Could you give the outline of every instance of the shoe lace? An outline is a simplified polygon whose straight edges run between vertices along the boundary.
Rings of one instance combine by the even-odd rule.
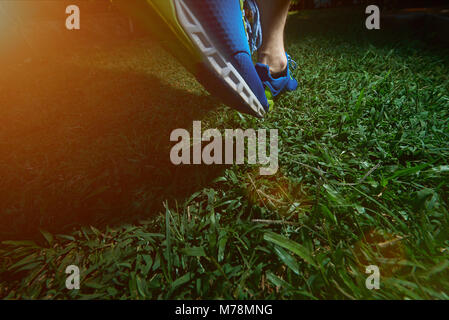
[[[287,54],[288,65],[289,65],[291,71],[295,71],[297,69],[297,65],[296,61],[291,58],[290,55]]]

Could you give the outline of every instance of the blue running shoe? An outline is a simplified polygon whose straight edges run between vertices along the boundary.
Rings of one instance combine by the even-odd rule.
[[[280,77],[273,78],[270,72],[269,66],[261,63],[257,63],[255,67],[259,76],[261,80],[264,85],[266,91],[266,95],[271,106],[272,100],[280,94],[285,91],[293,91],[297,89],[298,85],[298,81],[292,77],[291,71],[297,68],[296,62],[286,53],[288,63],[284,74]]]
[[[218,97],[226,104],[243,112],[259,117],[263,117],[269,107],[264,88],[252,60],[244,23],[240,0],[115,0],[151,31],[162,40],[162,44],[190,71],[209,92]]]

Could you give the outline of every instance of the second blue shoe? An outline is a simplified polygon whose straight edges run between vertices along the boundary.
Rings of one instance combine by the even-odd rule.
[[[293,77],[291,72],[297,68],[296,64],[294,60],[292,60],[290,56],[286,53],[288,63],[286,69],[282,75],[277,77],[273,77],[270,71],[269,66],[261,63],[257,63],[255,67],[258,74],[265,88],[266,95],[269,102],[271,108],[272,103],[273,105],[272,99],[273,99],[283,92],[288,91],[293,91],[297,89],[298,85],[297,80]]]

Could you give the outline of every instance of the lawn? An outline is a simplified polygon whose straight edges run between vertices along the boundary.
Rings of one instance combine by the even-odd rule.
[[[219,104],[149,37],[113,45],[101,44],[80,49],[75,53],[10,66],[0,79],[0,155],[0,298],[89,299],[216,299],[449,299],[449,51],[433,42],[419,38],[414,30],[385,26],[379,31],[364,30],[364,12],[341,9],[297,13],[290,16],[286,37],[288,51],[299,65],[294,74],[300,82],[299,90],[276,100],[275,110],[262,120],[243,115]],[[256,166],[175,166],[170,163],[170,132],[177,128],[191,129],[193,120],[201,120],[205,128],[279,128],[279,172],[274,176],[260,176]],[[81,270],[81,290],[68,291],[65,287],[65,267],[76,264]],[[365,285],[368,265],[378,265],[380,272],[380,290],[368,290]]]

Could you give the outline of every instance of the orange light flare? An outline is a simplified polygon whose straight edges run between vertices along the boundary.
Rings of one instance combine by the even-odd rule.
[[[56,33],[63,33],[65,17],[64,1],[40,1],[24,0],[20,1],[12,0],[2,0],[0,3],[0,66],[7,66],[13,63],[20,63],[34,55],[44,56],[51,51],[51,47],[61,43],[61,39],[56,37]]]
[[[249,172],[246,176],[247,180],[246,183],[248,195],[253,202],[274,212],[278,212],[282,218],[295,217],[304,217],[308,211],[309,212],[312,205],[311,198],[306,194],[307,190],[304,189],[302,185],[294,184],[289,178],[282,174],[280,170],[274,176],[262,176],[258,174],[259,168],[255,167],[254,171]]]
[[[401,271],[404,267],[403,262],[407,259],[404,241],[406,238],[398,235],[391,234],[383,230],[373,229],[365,233],[361,240],[356,243],[354,249],[355,258],[358,262],[359,272],[364,273],[367,265],[375,265],[382,266],[382,275],[386,277],[393,277],[396,273]]]
[[[30,7],[28,5],[28,1],[0,1],[0,62],[3,64],[15,57],[23,55],[27,45],[24,33],[24,26],[28,20]],[[8,61],[4,60],[9,59]]]
[[[9,5],[12,4],[12,1],[7,1],[3,2],[0,2],[0,58],[4,57],[8,45],[11,41],[12,37],[12,16],[14,16],[15,11],[13,6]]]

